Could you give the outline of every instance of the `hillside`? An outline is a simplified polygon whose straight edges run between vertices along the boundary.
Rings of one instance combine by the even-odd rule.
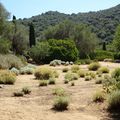
[[[65,20],[66,19],[71,20],[78,23],[84,23],[90,25],[92,29],[102,41],[106,41],[109,42],[113,40],[114,34],[116,27],[120,22],[120,5],[118,5],[114,7],[109,9],[103,10],[96,12],[83,13],[73,14],[70,15],[57,12],[58,11],[50,11],[40,15],[34,16],[28,19],[18,20],[21,22],[25,25],[27,26],[29,22],[33,22],[35,26],[36,31],[36,35],[39,40],[42,32],[42,31],[48,28],[48,26],[53,26]]]

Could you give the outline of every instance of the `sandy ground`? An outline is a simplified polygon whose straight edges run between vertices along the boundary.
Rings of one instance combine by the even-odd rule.
[[[96,91],[97,90],[102,88],[101,85],[97,85],[95,84],[95,80],[89,81],[85,81],[82,79],[75,81],[75,86],[70,86],[70,84],[66,85],[63,83],[64,77],[64,73],[62,73],[63,66],[59,66],[54,68],[60,73],[59,79],[57,81],[56,85],[50,85],[46,87],[38,87],[39,83],[39,81],[35,80],[34,75],[19,75],[15,84],[16,85],[10,86],[3,86],[3,87],[0,91],[0,120],[111,120],[107,115],[102,104],[94,104],[92,101],[92,97],[93,95]],[[70,97],[70,104],[68,110],[69,111],[60,112],[56,112],[52,110],[52,106],[54,98],[52,94],[52,90],[57,87],[61,87],[65,89],[69,95]],[[29,86],[32,91],[31,95],[27,95],[23,97],[17,98],[19,97],[13,97],[13,92],[21,90],[24,86]],[[112,71],[115,68],[120,66],[120,64],[112,63],[107,63],[101,62],[101,65],[109,67]],[[86,65],[79,66],[83,69],[87,69]]]

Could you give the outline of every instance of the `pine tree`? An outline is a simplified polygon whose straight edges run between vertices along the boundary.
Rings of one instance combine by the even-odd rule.
[[[35,38],[35,32],[33,24],[31,23],[29,26],[29,41],[30,49],[33,45],[34,47],[36,43]]]

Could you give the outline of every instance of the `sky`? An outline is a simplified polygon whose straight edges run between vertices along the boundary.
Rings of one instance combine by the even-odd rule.
[[[110,8],[119,4],[120,4],[120,0],[0,0],[0,1],[11,14],[11,16],[14,15],[18,18],[28,18],[39,14],[44,13],[48,11],[57,11],[63,13],[69,14],[83,12],[96,11]]]

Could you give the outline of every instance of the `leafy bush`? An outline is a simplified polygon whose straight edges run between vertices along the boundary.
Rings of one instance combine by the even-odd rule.
[[[67,110],[68,104],[69,106],[69,102],[68,97],[60,96],[58,96],[55,100],[53,106],[54,109],[58,111],[62,111]]]
[[[90,81],[91,80],[91,76],[85,76],[85,81]]]
[[[102,84],[103,79],[102,78],[98,78],[95,82],[97,84]]]
[[[66,94],[65,90],[62,88],[57,88],[53,89],[53,95],[60,96],[65,96]]]
[[[64,72],[68,72],[70,70],[67,68],[63,68],[62,72],[63,71]]]
[[[53,70],[53,77],[58,78],[59,76],[59,74],[57,70]]]
[[[102,67],[100,68],[99,68],[98,72],[103,73],[109,73],[109,69],[106,67]]]
[[[48,81],[45,80],[41,80],[39,84],[39,86],[47,86],[48,85]]]
[[[84,78],[86,73],[84,72],[86,71],[80,70],[78,72],[79,77],[80,77]]]
[[[78,80],[79,76],[78,78],[78,74],[69,72],[67,74],[66,72],[65,79],[66,79],[70,81],[74,80]]]
[[[54,60],[50,62],[50,66],[56,66],[59,65],[57,66],[61,65],[62,61],[60,60]]]
[[[49,84],[52,85],[56,84],[56,80],[54,78],[50,78],[49,80]]]
[[[29,54],[32,59],[37,63],[39,64],[40,63],[45,63],[45,60],[48,64],[49,60],[47,60],[49,56],[50,52],[50,48],[49,43],[45,41],[46,42],[38,42],[36,46],[34,46],[29,50]]]
[[[30,94],[31,92],[31,91],[28,87],[24,87],[23,89],[22,87],[22,92],[25,94]]]
[[[5,70],[4,71],[0,71],[0,84],[10,84],[11,85],[15,83],[16,79],[15,73],[14,75],[12,72]]]
[[[111,110],[119,110],[120,106],[120,91],[116,90],[118,91],[114,91],[109,95],[108,100],[108,109]]]
[[[24,95],[24,93],[20,91],[21,92],[15,92],[12,94],[16,97],[23,97]]]
[[[88,67],[89,70],[96,71],[100,68],[100,64],[97,62],[93,62],[95,63],[91,63]]]
[[[14,55],[10,54],[8,54],[4,55],[0,54],[0,69],[10,69],[14,67],[15,68],[19,69],[24,66],[23,61],[22,63],[21,59]]]
[[[23,67],[20,69],[20,74],[33,74],[34,73],[34,69],[27,66]]]
[[[79,69],[80,69],[78,65],[74,65],[71,67],[71,71],[74,73],[77,73]]]
[[[41,67],[36,70],[34,76],[35,74],[36,79],[45,80],[43,79],[47,80],[51,78],[52,76],[53,78],[53,70],[49,69],[51,68],[43,67]]]
[[[120,68],[116,68],[112,73],[112,77],[115,78],[116,78],[120,77]]]
[[[103,92],[102,91],[98,91],[94,94],[93,99],[93,101],[96,102],[103,102],[105,100],[105,96]]]
[[[95,77],[96,79],[96,74],[93,72],[89,72],[85,74],[87,75],[85,76],[89,76],[94,79]]]
[[[19,75],[20,71],[17,69],[13,67],[10,71],[17,75]]]
[[[114,59],[116,60],[120,60],[120,52],[118,52],[114,54]]]

